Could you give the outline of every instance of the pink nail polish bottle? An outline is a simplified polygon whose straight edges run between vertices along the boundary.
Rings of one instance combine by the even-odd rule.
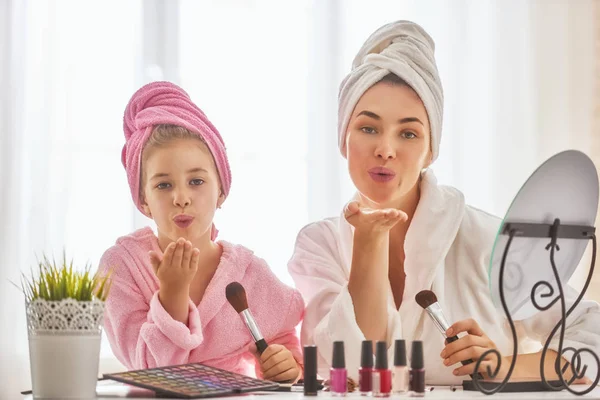
[[[347,371],[345,365],[344,341],[337,341],[333,343],[333,349],[332,366],[330,370],[331,392],[333,396],[345,396],[347,392]]]
[[[404,393],[408,391],[408,371],[405,340],[395,340],[394,359],[394,366],[392,372],[392,387],[394,393]]]

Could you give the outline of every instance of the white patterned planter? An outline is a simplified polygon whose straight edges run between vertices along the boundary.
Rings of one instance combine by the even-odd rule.
[[[58,301],[49,301],[37,299],[26,305],[28,329],[31,373],[33,396],[37,399],[95,399],[96,393],[104,303],[96,299],[86,302],[69,299]]]

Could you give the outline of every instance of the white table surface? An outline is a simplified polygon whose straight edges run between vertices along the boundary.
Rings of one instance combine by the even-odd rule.
[[[457,388],[454,392],[450,386],[434,386],[432,390],[425,393],[425,398],[448,399],[473,398],[489,398],[532,399],[557,399],[572,398],[600,399],[600,386],[595,388],[593,391],[584,396],[576,396],[566,391],[554,392],[505,393],[499,393],[495,394],[491,397],[482,393],[473,391],[462,391],[462,388]],[[140,400],[149,399],[156,399],[154,392],[113,381],[107,380],[98,382],[96,399],[135,398]],[[267,400],[292,400],[309,399],[304,397],[302,393],[268,392],[257,392],[252,394],[247,394],[235,396],[227,396],[226,399]],[[364,399],[369,398],[361,396],[358,392],[346,394],[348,398]],[[320,392],[316,398],[333,398],[329,392]],[[390,398],[408,398],[408,394],[395,394]],[[28,395],[21,398],[33,400],[33,395]]]

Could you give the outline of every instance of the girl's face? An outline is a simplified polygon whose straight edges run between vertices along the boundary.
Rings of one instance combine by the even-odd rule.
[[[347,139],[347,156],[349,172],[352,180],[361,195],[372,202],[374,207],[396,207],[402,198],[417,188],[421,171],[431,163],[430,138],[430,128],[426,110],[420,98],[409,86],[380,82],[366,91],[357,104],[349,121]]]
[[[159,242],[168,243],[182,237],[195,243],[210,238],[212,223],[216,209],[223,203],[225,197],[221,194],[219,177],[210,151],[202,141],[195,139],[175,139],[159,147],[150,147],[144,150],[142,166],[143,170],[143,209],[157,224]]]

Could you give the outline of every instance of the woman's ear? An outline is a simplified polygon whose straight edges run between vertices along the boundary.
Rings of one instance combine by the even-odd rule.
[[[431,150],[430,150],[427,155],[422,169],[424,170],[428,168],[432,163],[433,161],[433,154]]]

